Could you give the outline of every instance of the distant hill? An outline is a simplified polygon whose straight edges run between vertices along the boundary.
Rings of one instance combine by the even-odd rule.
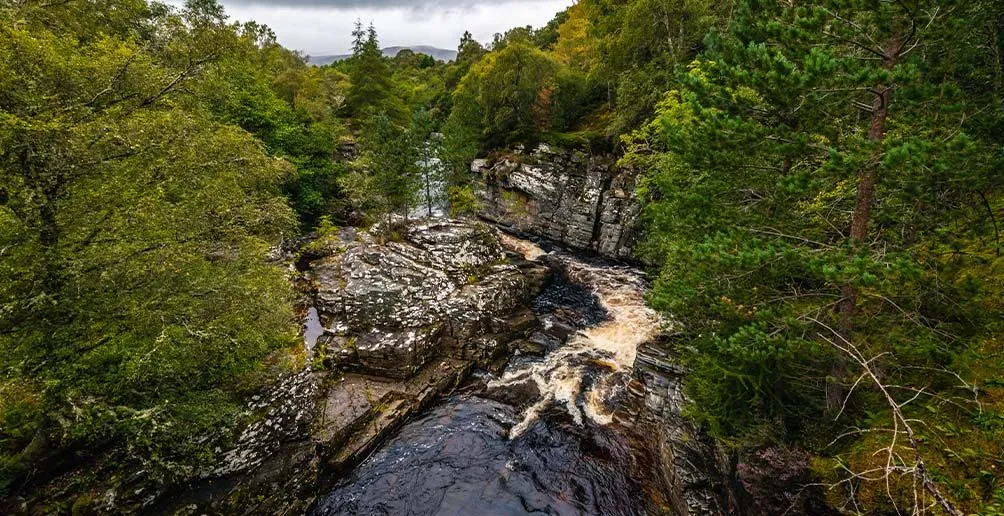
[[[415,46],[395,46],[382,49],[383,54],[388,57],[394,57],[402,50],[409,49],[417,53],[427,54],[440,61],[451,61],[455,59],[457,55],[456,50],[443,49],[425,45],[417,45]],[[308,56],[308,63],[312,65],[319,66],[327,65],[350,57],[349,53],[341,55],[330,55]]]

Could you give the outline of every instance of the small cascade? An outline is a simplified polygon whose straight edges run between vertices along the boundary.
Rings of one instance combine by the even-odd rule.
[[[589,288],[607,314],[606,319],[596,325],[579,330],[564,345],[539,361],[514,364],[498,379],[488,384],[491,389],[505,389],[531,382],[540,394],[540,399],[524,412],[523,419],[510,430],[510,437],[517,437],[529,428],[542,411],[554,405],[563,406],[578,425],[583,425],[586,417],[592,423],[606,425],[613,421],[612,405],[619,398],[630,379],[638,346],[654,338],[664,330],[665,321],[658,313],[646,306],[644,297],[649,287],[641,272],[631,267],[593,263],[563,252],[547,253],[531,242],[508,236],[507,245],[521,251],[527,259],[536,260],[545,256],[549,263],[563,271],[570,282]]]
[[[322,516],[348,514],[490,514],[635,515],[644,513],[639,481],[633,474],[635,463],[630,442],[613,422],[615,409],[626,398],[638,347],[663,332],[665,321],[644,303],[648,286],[641,272],[634,268],[586,259],[559,249],[506,235],[503,239],[505,247],[552,269],[554,274],[528,308],[538,322],[525,338],[512,344],[517,351],[499,377],[487,371],[474,375],[461,394],[447,398],[404,426],[366,460],[318,500],[314,513]]]

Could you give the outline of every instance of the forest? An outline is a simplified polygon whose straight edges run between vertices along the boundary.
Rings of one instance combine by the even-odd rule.
[[[687,374],[687,415],[733,457],[754,457],[809,474],[792,479],[764,475],[746,489],[766,514],[783,514],[791,501],[777,498],[781,483],[813,488],[836,514],[1004,514],[1004,146],[1004,2],[997,0],[580,0],[542,27],[516,27],[483,43],[466,34],[448,64],[407,50],[390,59],[380,53],[379,24],[356,23],[351,58],[315,68],[261,23],[231,21],[216,0],[190,0],[181,8],[144,0],[0,0],[0,499],[13,500],[57,475],[66,458],[86,453],[171,484],[218,460],[215,449],[241,425],[241,400],[305,362],[290,273],[272,260],[275,250],[339,227],[384,224],[391,229],[443,203],[454,218],[479,212],[469,167],[473,159],[536,143],[617,156],[619,165],[640,171],[643,239],[635,257],[654,281],[648,304],[674,321],[673,340]],[[88,493],[86,474],[65,489]],[[70,513],[63,505],[36,511]]]

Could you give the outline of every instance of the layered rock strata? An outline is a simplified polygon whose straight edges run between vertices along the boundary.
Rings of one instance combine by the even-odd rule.
[[[242,512],[268,514],[305,512],[324,489],[324,479],[335,479],[359,462],[398,426],[459,385],[473,369],[498,367],[510,355],[513,344],[531,336],[538,322],[526,307],[546,279],[548,270],[505,251],[497,231],[483,223],[436,219],[409,226],[398,241],[385,241],[378,233],[348,231],[309,250],[312,260],[305,275],[323,329],[313,348],[313,365],[254,398],[247,408],[255,422],[245,428],[233,448],[222,453],[223,460],[192,486],[150,507],[156,513]]]
[[[530,152],[521,147],[472,162],[471,171],[476,176],[477,189],[482,205],[479,216],[496,223],[563,243],[575,249],[592,251],[609,258],[632,259],[638,235],[638,217],[641,210],[636,193],[638,174],[632,168],[618,166],[615,156],[608,154],[589,155],[578,151],[565,151],[541,144]]]

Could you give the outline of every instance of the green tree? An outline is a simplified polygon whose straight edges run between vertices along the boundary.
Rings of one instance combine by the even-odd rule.
[[[724,19],[722,13],[731,9],[730,2],[711,2],[707,0],[637,0],[623,3],[606,0],[586,0],[583,7],[594,19],[593,24],[597,33],[598,65],[593,72],[593,79],[606,85],[607,96],[615,105],[615,115],[611,129],[613,134],[622,134],[642,124],[651,114],[662,93],[675,85],[674,69],[677,65],[689,62],[701,49],[703,36],[717,20]]]
[[[343,184],[358,209],[383,220],[389,232],[395,226],[392,215],[402,216],[406,222],[420,185],[419,151],[409,131],[399,126],[389,117],[381,112],[371,117],[362,135],[361,142],[362,154],[356,164],[356,169],[345,178]]]
[[[395,93],[395,97],[399,99],[403,110],[409,114],[409,121],[411,115],[415,110],[434,105],[447,95],[444,74],[446,66],[441,66],[432,58],[423,54],[416,54],[407,49],[400,52],[396,58],[391,61],[392,77]]]
[[[456,116],[451,115],[450,119],[443,125],[443,143],[440,155],[447,188],[447,198],[452,215],[476,214],[478,207],[472,184],[471,163],[477,156],[480,149],[481,132],[475,121],[475,115],[458,110]],[[460,109],[470,109],[475,107],[471,104],[461,104]]]
[[[533,138],[547,123],[548,113],[543,102],[552,87],[558,66],[554,60],[543,52],[530,44],[522,41],[508,43],[502,50],[493,51],[475,65],[459,85],[453,96],[452,123],[482,128],[482,140],[489,145],[500,145]]]
[[[200,86],[199,95],[222,121],[235,124],[253,134],[264,143],[270,154],[286,159],[296,166],[297,173],[286,182],[284,189],[304,226],[312,227],[321,216],[331,213],[341,194],[337,186],[337,178],[344,170],[333,160],[339,139],[346,131],[335,114],[344,101],[343,90],[339,83],[341,76],[335,70],[308,67],[302,57],[279,46],[270,32],[256,25],[242,26],[240,43],[228,52],[227,58],[210,72]]]
[[[349,74],[350,86],[347,97],[347,107],[353,116],[363,118],[382,110],[397,115],[400,107],[394,102],[392,77],[387,58],[383,56],[376,31],[372,24],[365,31],[358,20],[353,33],[353,55],[347,62]]]
[[[415,149],[419,171],[420,184],[419,189],[420,204],[424,206],[428,216],[432,216],[435,208],[443,201],[444,190],[446,183],[445,170],[442,160],[442,148],[441,135],[435,133],[435,121],[428,110],[420,108],[414,113],[408,135]]]
[[[452,93],[467,74],[472,66],[486,54],[484,47],[474,39],[470,31],[465,31],[458,46],[457,58],[449,64],[444,72],[444,81],[445,91],[436,104],[440,113],[446,118],[452,110]]]
[[[30,1],[0,9],[0,249],[0,421],[0,493],[32,470],[57,471],[53,450],[122,448],[153,477],[168,481],[185,476],[202,459],[212,456],[204,437],[234,423],[236,388],[273,351],[294,342],[290,287],[281,270],[265,262],[267,249],[295,230],[294,219],[278,188],[293,170],[286,162],[270,158],[247,132],[212,121],[193,92],[241,41],[237,27],[226,25],[216,3],[193,3],[180,13],[144,4],[86,5],[75,2],[41,5]]]
[[[972,370],[969,360],[1001,329],[983,315],[997,306],[986,302],[999,285],[992,226],[1001,179],[986,181],[999,155],[999,137],[977,136],[997,102],[987,96],[990,79],[984,72],[964,71],[944,58],[949,54],[970,63],[988,57],[1001,42],[995,30],[977,21],[992,3],[970,10],[949,9],[937,2],[895,3],[817,1],[790,6],[769,1],[749,0],[737,5],[734,23],[726,33],[712,32],[705,41],[709,49],[677,78],[682,89],[665,95],[654,122],[631,137],[628,161],[651,170],[644,187],[648,225],[647,257],[662,267],[651,302],[681,320],[693,414],[722,439],[755,446],[771,440],[808,445],[865,419],[875,431],[856,445],[816,451],[828,454],[847,452],[842,463],[860,471],[869,469],[876,450],[892,449],[886,427],[901,417],[932,417],[910,394],[894,393],[894,406],[875,394],[881,387],[849,364],[863,358],[885,383],[950,397],[957,380],[946,369]],[[933,498],[945,494],[921,460],[941,450],[912,438],[899,442],[910,458],[902,471],[878,469],[893,485],[918,480]],[[954,29],[967,23],[984,27],[979,45],[961,48],[953,40]],[[944,411],[937,416],[967,421],[973,414]],[[879,508],[889,496],[884,493],[871,500]],[[968,225],[983,210],[985,222]]]

